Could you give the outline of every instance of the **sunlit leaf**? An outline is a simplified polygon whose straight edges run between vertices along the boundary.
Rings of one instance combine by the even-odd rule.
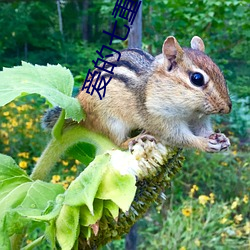
[[[78,121],[83,120],[84,116],[81,105],[76,98],[71,97],[73,89],[74,81],[72,75],[70,71],[64,67],[60,65],[49,65],[45,66],[33,65],[22,61],[22,66],[17,66],[13,68],[4,68],[2,72],[0,72],[0,106],[5,105],[19,96],[36,93],[44,97],[54,106],[58,106],[65,109],[66,114],[66,118],[71,118],[74,120]]]

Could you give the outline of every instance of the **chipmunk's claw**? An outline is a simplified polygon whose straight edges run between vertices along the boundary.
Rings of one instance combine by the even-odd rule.
[[[224,134],[220,133],[214,133],[209,136],[209,152],[215,152],[226,151],[230,146],[230,142],[229,140]]]
[[[156,142],[156,141],[155,137],[152,136],[148,134],[141,134],[137,136],[130,141],[128,146],[129,146],[130,153],[131,152],[133,152],[133,146],[138,143],[143,147],[146,141],[149,141],[157,143]]]

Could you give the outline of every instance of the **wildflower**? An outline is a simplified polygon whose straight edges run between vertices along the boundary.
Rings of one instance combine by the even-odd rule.
[[[202,204],[204,206],[210,199],[208,196],[204,195],[200,195],[198,198],[200,204]]]
[[[3,130],[0,130],[0,133],[1,137],[9,138],[7,137],[9,136],[7,132]]]
[[[195,192],[199,190],[199,187],[197,185],[193,185],[189,193],[189,196],[192,198]]]
[[[243,233],[242,234],[241,230],[236,230],[236,236],[241,237]]]
[[[18,125],[18,123],[17,122],[14,118],[11,122],[12,127],[17,127]]]
[[[243,220],[243,218],[242,214],[238,214],[240,215],[235,215],[234,218],[235,223],[238,224]]]
[[[5,112],[3,112],[4,117],[5,116],[9,116],[9,112],[7,111]]]
[[[54,183],[58,183],[59,182],[61,177],[59,176],[61,175],[53,175],[52,178],[51,182]]]
[[[220,220],[220,224],[225,224],[228,220],[228,219],[224,217],[225,218],[223,218]]]
[[[226,162],[221,162],[221,165],[226,167],[227,165],[228,167],[228,163]]]
[[[19,164],[20,168],[25,169],[28,167],[28,163],[26,161],[23,161],[19,162]]]
[[[189,207],[184,208],[182,210],[182,214],[187,217],[189,217],[192,213],[192,209]]]
[[[66,181],[70,183],[71,182],[76,178],[73,176],[67,176],[66,179]]]
[[[75,164],[79,165],[80,164],[82,163],[78,160],[75,160]]]
[[[65,166],[68,166],[69,163],[66,161],[62,160],[62,164]]]
[[[210,199],[210,203],[213,204],[214,204],[215,200],[214,202],[215,197],[214,193],[210,193],[209,195]]]
[[[63,186],[65,190],[68,188],[69,184],[68,182],[63,182]]]
[[[249,201],[249,199],[248,195],[244,195],[243,200],[243,201],[246,205]]]
[[[9,139],[8,138],[4,138],[3,140],[3,144],[8,145],[9,145]]]
[[[244,230],[246,234],[250,234],[250,222],[249,221],[245,223],[247,224],[244,226]]]
[[[32,129],[32,128],[33,123],[31,119],[30,121],[26,122],[26,128],[28,129]]]
[[[73,165],[71,168],[72,173],[73,172],[77,172],[77,169],[76,165]]]
[[[237,155],[237,150],[233,150],[232,153],[234,156]]]
[[[39,157],[32,157],[32,160],[36,162],[38,161]]]
[[[194,242],[197,247],[200,247],[201,245],[201,243],[199,239],[197,237],[197,240],[196,238]]]
[[[13,103],[11,103],[8,105],[12,108],[15,108],[16,106],[16,104],[12,102]]]
[[[29,158],[29,152],[21,152],[17,154],[19,155],[17,156],[25,158]]]
[[[231,209],[235,209],[239,204],[239,199],[237,196],[235,200],[232,204],[231,207]]]
[[[186,250],[186,247],[182,246],[179,250]]]

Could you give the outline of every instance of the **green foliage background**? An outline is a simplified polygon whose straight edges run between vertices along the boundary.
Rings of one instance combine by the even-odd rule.
[[[161,207],[155,206],[139,224],[139,249],[160,249],[168,244],[168,249],[179,249],[183,247],[190,249],[200,248],[194,242],[198,238],[202,246],[212,250],[216,244],[219,249],[247,249],[246,243],[247,227],[249,220],[249,203],[245,203],[244,196],[250,192],[249,173],[249,138],[250,116],[249,112],[250,100],[250,74],[249,70],[250,58],[250,5],[249,1],[225,0],[221,1],[213,0],[190,1],[184,0],[177,1],[169,0],[143,0],[143,48],[154,55],[161,53],[162,44],[167,36],[174,35],[182,46],[188,46],[192,36],[197,35],[203,38],[206,46],[206,51],[215,61],[224,72],[233,101],[233,110],[230,115],[223,117],[216,117],[216,127],[229,135],[232,143],[232,148],[230,152],[224,154],[210,155],[187,151],[183,173],[174,181],[172,190],[166,193],[167,201]],[[116,1],[108,0],[87,0],[62,1],[61,6],[63,26],[63,33],[60,32],[58,11],[56,1],[1,1],[0,8],[0,68],[19,65],[22,60],[41,65],[60,63],[71,70],[79,87],[89,68],[93,69],[93,62],[97,57],[95,51],[103,45],[108,45],[109,37],[103,34],[103,30],[111,31],[115,20],[111,14]],[[29,173],[31,163],[39,156],[46,139],[45,133],[40,131],[39,118],[46,106],[38,96],[29,97],[30,105],[24,107],[22,98],[16,105],[12,104],[0,110],[1,114],[0,129],[0,152],[12,155],[19,163],[23,163]],[[56,182],[60,181],[66,186],[83,167],[65,158],[65,161],[59,162],[57,170],[52,177],[52,181]],[[216,206],[211,205],[202,210],[197,199],[199,195],[208,195],[213,192],[216,197]],[[196,221],[183,221],[182,208],[191,207]],[[228,209],[225,216],[228,220],[227,224],[216,224],[210,223],[219,220],[225,205]],[[206,235],[201,233],[206,221],[204,214],[211,215]],[[126,48],[127,42],[116,41],[112,47],[118,49]],[[121,249],[123,242],[117,242],[106,247],[110,249]],[[200,189],[191,199],[189,193],[195,183]],[[27,152],[34,158],[30,162],[19,152]],[[238,224],[234,217],[240,214],[244,216],[243,222]],[[126,31],[121,27],[124,22],[120,19],[118,33],[122,35]],[[237,206],[232,210],[232,203],[237,202]],[[217,231],[214,241],[209,241]],[[183,234],[191,229],[192,234]],[[169,238],[174,238],[175,242],[170,241]],[[236,235],[231,235],[233,229]],[[84,2],[88,5],[85,9]]]

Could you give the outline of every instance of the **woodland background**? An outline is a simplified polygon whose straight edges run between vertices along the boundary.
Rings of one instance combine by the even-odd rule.
[[[228,84],[233,102],[233,110],[230,115],[214,118],[215,128],[220,129],[230,137],[232,144],[231,151],[219,154],[207,154],[196,151],[185,151],[186,160],[182,171],[173,182],[171,190],[166,190],[166,201],[153,206],[146,216],[138,224],[137,249],[247,249],[250,244],[249,202],[250,180],[249,132],[250,128],[250,66],[250,1],[225,0],[221,1],[213,0],[192,1],[188,0],[143,0],[142,29],[142,48],[155,56],[161,52],[162,43],[168,35],[174,35],[182,46],[188,46],[192,37],[197,34],[205,41],[206,53],[210,55],[223,71]],[[109,43],[110,37],[102,33],[103,30],[112,31],[115,20],[119,20],[118,34],[125,35],[126,29],[121,26],[127,21],[111,16],[116,0],[68,0],[23,1],[12,1],[0,1],[0,68],[20,65],[21,60],[36,64],[61,64],[69,68],[74,75],[76,86],[80,87],[89,69],[94,69],[92,61],[97,58],[96,50]],[[39,120],[47,106],[37,95],[19,99],[0,110],[0,152],[12,155],[22,168],[30,172],[30,168],[45,146],[48,136],[41,128]],[[84,167],[78,162],[65,158],[58,165],[57,171],[51,177],[51,181],[61,183],[66,187]],[[125,244],[123,239],[106,246],[106,249],[125,249]],[[127,48],[128,41],[115,40],[111,47],[115,49]],[[32,241],[32,234],[36,236],[40,232],[34,229],[27,241]]]

